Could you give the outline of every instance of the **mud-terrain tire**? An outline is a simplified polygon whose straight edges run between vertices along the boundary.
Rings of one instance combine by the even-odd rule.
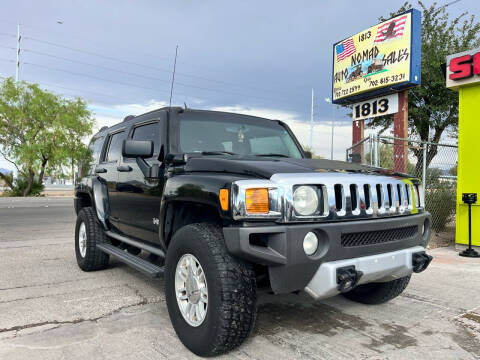
[[[400,295],[406,289],[411,277],[410,275],[405,277],[387,282],[371,283],[360,285],[348,292],[342,294],[347,298],[353,301],[365,304],[372,304],[372,305],[385,303]]]
[[[84,207],[79,211],[77,218],[75,230],[75,250],[78,266],[84,271],[92,271],[105,269],[108,265],[109,259],[109,255],[105,253],[96,247],[96,243],[103,243],[107,242],[107,238],[103,230],[101,225],[97,219],[94,209],[91,207]],[[81,236],[84,241],[79,241]]]
[[[165,287],[167,307],[172,324],[179,338],[188,349],[199,356],[213,356],[228,352],[241,344],[249,335],[254,326],[256,315],[256,283],[255,274],[252,265],[241,260],[233,257],[227,252],[222,230],[219,226],[206,223],[198,223],[184,226],[175,233],[167,250],[165,270]],[[198,261],[200,266],[196,265],[197,273],[203,273],[206,280],[204,292],[208,293],[208,302],[202,309],[203,315],[193,315],[197,320],[203,318],[202,322],[194,326],[188,323],[180,308],[180,302],[189,303],[186,275],[193,276],[194,272],[181,272],[184,257]],[[178,291],[184,295],[185,300],[177,300],[177,279],[180,284],[185,283],[185,292]],[[202,299],[202,291],[197,291],[200,295]]]

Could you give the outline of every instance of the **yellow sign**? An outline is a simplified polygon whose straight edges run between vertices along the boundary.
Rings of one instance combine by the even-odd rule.
[[[395,90],[418,85],[420,81],[420,16],[417,10],[410,11],[388,20],[335,44],[333,50],[333,100],[338,103],[349,103]]]

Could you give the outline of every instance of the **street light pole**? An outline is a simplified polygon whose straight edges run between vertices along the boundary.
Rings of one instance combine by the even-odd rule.
[[[328,103],[332,105],[332,111],[331,130],[331,160],[333,160],[334,138],[334,129],[335,123],[334,125],[335,117],[335,109],[334,105],[331,100],[331,99],[327,97],[325,100]]]
[[[308,150],[313,151],[313,131],[314,113],[314,90],[312,87],[311,100],[311,110],[310,129],[310,144],[309,142],[310,149]]]
[[[332,116],[331,133],[331,160],[333,160],[334,144],[334,136],[335,118],[335,107],[332,103]]]

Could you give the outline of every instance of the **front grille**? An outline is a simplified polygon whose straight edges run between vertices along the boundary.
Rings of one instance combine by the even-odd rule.
[[[412,237],[416,235],[418,231],[418,226],[414,225],[416,226],[411,226],[391,229],[372,231],[363,232],[347,233],[342,234],[341,239],[341,245],[344,247],[352,247],[370,245],[384,243],[401,240],[407,239]]]

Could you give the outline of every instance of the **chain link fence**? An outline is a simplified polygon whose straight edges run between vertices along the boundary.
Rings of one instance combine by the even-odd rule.
[[[371,166],[384,168],[408,174],[421,180],[424,187],[424,201],[426,208],[432,215],[432,226],[437,233],[446,232],[455,233],[456,190],[457,180],[457,163],[458,157],[456,145],[425,142],[413,139],[406,139],[384,136],[371,135],[346,150],[347,161],[359,163]]]

